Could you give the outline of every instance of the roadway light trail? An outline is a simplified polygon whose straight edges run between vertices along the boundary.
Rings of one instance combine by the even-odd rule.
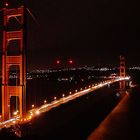
[[[91,92],[108,85],[111,84],[112,84],[119,81],[128,80],[130,79],[130,77],[126,77],[124,78],[117,78],[106,81],[103,82],[98,84],[93,84],[95,85],[91,86],[90,87],[83,90],[80,90],[79,93],[76,89],[75,93],[72,94],[72,93],[67,96],[63,96],[65,95],[63,94],[62,98],[61,98],[57,100],[56,96],[55,98],[54,96],[54,101],[53,101],[49,103],[46,102],[46,105],[45,103],[41,106],[36,108],[32,108],[32,109],[28,111],[26,118],[20,118],[19,116],[15,116],[15,117],[3,122],[0,122],[0,129],[4,128],[5,127],[7,128],[11,126],[19,123],[20,124],[26,123],[30,121],[33,118],[41,114],[42,113],[47,112],[52,109],[52,108],[57,107],[60,105],[68,102],[84,95]]]

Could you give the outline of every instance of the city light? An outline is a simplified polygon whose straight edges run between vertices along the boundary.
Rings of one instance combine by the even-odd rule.
[[[73,60],[69,60],[69,64],[72,64],[73,62]]]

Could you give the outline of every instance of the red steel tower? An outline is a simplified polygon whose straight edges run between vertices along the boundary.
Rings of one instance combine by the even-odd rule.
[[[125,61],[125,57],[121,56],[120,57],[120,77],[125,77],[126,75],[126,70]]]
[[[18,110],[20,117],[24,116],[26,112],[26,61],[24,35],[24,6],[23,4],[18,7],[14,8],[8,8],[8,4],[6,3],[3,9],[4,17],[4,25],[3,38],[2,57],[2,117],[3,121],[8,120],[11,116],[12,112],[11,111],[11,105],[12,107],[11,101],[10,101],[12,97],[14,97],[19,100],[18,101],[17,106],[18,106]],[[16,82],[12,81],[12,77],[14,79],[15,76],[16,78]],[[19,26],[16,30],[15,25]],[[13,21],[17,21],[16,25]]]
[[[125,57],[124,56],[120,56],[120,78],[125,78],[126,74],[126,70]],[[125,81],[121,81],[120,84],[120,89],[125,89]]]

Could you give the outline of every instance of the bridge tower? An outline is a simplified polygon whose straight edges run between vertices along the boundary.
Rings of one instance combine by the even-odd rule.
[[[120,78],[125,78],[126,74],[126,70],[125,57],[124,56],[120,56]],[[120,84],[120,89],[125,89],[125,81],[121,81]]]
[[[120,56],[120,76],[121,78],[126,76],[126,70],[125,61],[125,57],[124,56]]]
[[[4,2],[4,6],[3,10],[4,16],[4,22],[3,37],[2,56],[2,119],[3,121],[8,120],[13,112],[11,112],[11,108],[12,104],[11,99],[12,97],[16,98],[16,104],[18,107],[19,116],[22,117],[25,115],[26,111],[26,61],[24,35],[25,35],[24,30],[24,7],[23,3],[19,6],[15,8],[9,8],[9,4]]]

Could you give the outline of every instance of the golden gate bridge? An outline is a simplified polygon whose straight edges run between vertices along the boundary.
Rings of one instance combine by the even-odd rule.
[[[130,79],[130,77],[126,76],[126,72],[125,59],[123,56],[120,56],[120,76],[115,77],[109,80],[104,81],[99,83],[93,84],[88,87],[82,88],[78,92],[77,90],[73,93],[70,92],[68,96],[62,95],[62,98],[58,99],[58,101],[56,97],[54,97],[54,101],[48,103],[45,100],[43,105],[39,107],[34,107],[33,105],[31,110],[26,110],[26,45],[24,40],[25,38],[25,31],[24,26],[25,22],[24,18],[25,14],[25,7],[23,2],[18,8],[8,8],[9,4],[5,2],[2,9],[3,13],[4,23],[3,39],[2,52],[2,113],[0,116],[0,129],[4,128],[8,128],[12,126],[16,126],[18,124],[23,124],[31,121],[33,118],[41,113],[46,112],[50,110],[55,107],[68,102],[74,99],[103,87],[116,82],[120,82],[120,89],[125,89],[125,81]],[[14,96],[18,99],[17,106],[18,109],[14,112],[14,117],[12,116],[13,112],[11,112],[10,105],[10,98]],[[11,70],[15,70],[18,74],[19,78],[14,84],[10,82],[9,75]],[[19,26],[18,30],[12,29],[8,27],[13,18],[17,21],[20,26]],[[16,53],[10,53],[10,45],[14,40],[18,45],[19,43]],[[21,136],[22,135],[15,130],[15,134],[19,136]],[[13,49],[12,47],[11,50]]]

